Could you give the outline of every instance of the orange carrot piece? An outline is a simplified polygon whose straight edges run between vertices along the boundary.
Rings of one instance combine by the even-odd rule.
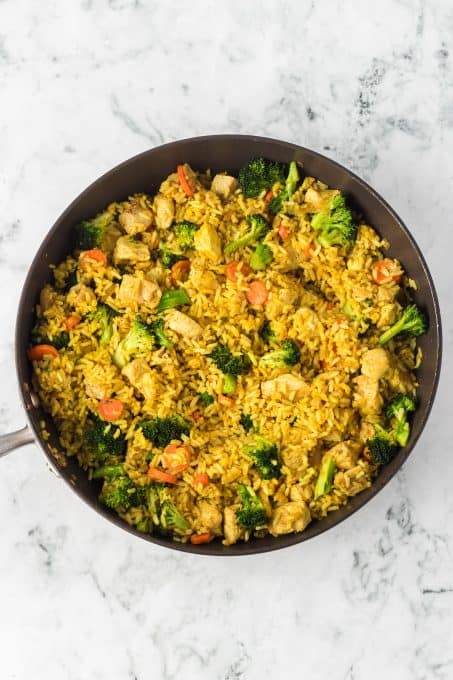
[[[80,318],[76,315],[70,315],[70,316],[66,318],[64,322],[65,328],[69,331],[75,328],[80,322]]]
[[[303,250],[303,251],[307,258],[309,258],[313,257],[315,251],[316,245],[312,240]]]
[[[208,473],[199,473],[194,477],[194,481],[193,479],[195,485],[200,485],[204,488],[205,487],[209,484],[209,478],[207,474]]]
[[[225,268],[225,274],[228,279],[232,282],[236,282],[239,273],[246,277],[253,271],[247,263],[240,261],[231,261]]]
[[[30,361],[38,361],[43,359],[46,357],[53,358],[57,357],[59,353],[57,349],[53,346],[48,344],[42,344],[34,346],[27,351],[27,355]]]
[[[273,191],[271,188],[266,194],[264,199],[266,204],[270,203],[273,197]]]
[[[264,282],[260,280],[253,280],[249,285],[246,295],[248,302],[253,305],[264,305],[268,299],[269,293]]]
[[[193,419],[195,423],[198,423],[202,417],[202,415],[200,411],[199,410],[195,410],[191,415],[192,415],[192,419]]]
[[[110,422],[114,421],[120,418],[122,414],[124,409],[124,405],[119,399],[115,399],[105,398],[100,401],[98,406],[98,410],[101,417],[103,419]]]
[[[190,542],[195,545],[207,543],[211,541],[213,537],[211,533],[210,532],[206,532],[206,533],[199,534],[195,534],[190,537]]]
[[[97,263],[105,267],[107,264],[107,255],[99,248],[95,248],[90,250],[85,251],[81,257],[81,266],[84,271],[86,271],[90,265],[90,264]]]
[[[188,197],[192,197],[194,194],[193,190],[190,185],[186,177],[184,165],[177,165],[177,173],[179,181],[185,193]]]
[[[289,231],[287,227],[282,223],[279,226],[278,230],[278,234],[282,240],[284,240],[288,239],[289,235]]]
[[[170,484],[177,484],[177,477],[174,475],[166,472],[155,467],[150,467],[148,470],[148,477],[152,480]]]
[[[191,458],[191,453],[189,447],[184,444],[170,444],[165,449],[163,458],[164,466],[168,469],[170,473],[175,474],[188,468]]]
[[[190,272],[191,265],[189,259],[185,260],[180,260],[176,262],[171,268],[171,274],[174,281],[181,281],[185,279],[187,274]]]
[[[234,406],[235,402],[235,400],[222,394],[218,394],[218,403],[223,406],[230,407]]]
[[[401,274],[398,265],[390,259],[385,258],[377,262],[372,268],[371,275],[372,279],[377,285],[381,285],[385,283],[389,283],[393,282],[398,283],[401,281]]]

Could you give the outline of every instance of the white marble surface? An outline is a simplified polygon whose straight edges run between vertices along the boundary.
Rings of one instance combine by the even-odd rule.
[[[89,182],[119,161],[163,141],[209,132],[248,132],[279,137],[324,151],[363,175],[386,197],[407,222],[427,257],[441,298],[446,348],[440,392],[428,427],[403,471],[372,503],[341,526],[311,542],[280,553],[238,559],[187,557],[148,545],[112,527],[82,504],[47,468],[37,446],[29,446],[0,461],[0,600],[2,612],[0,676],[3,680],[221,679],[306,678],[313,680],[445,680],[453,678],[453,460],[451,404],[453,321],[452,307],[453,57],[453,6],[450,0],[364,0],[184,2],[180,0],[75,0],[71,2],[0,0],[0,414],[0,432],[23,425],[13,366],[13,329],[19,292],[34,251],[59,213]]]

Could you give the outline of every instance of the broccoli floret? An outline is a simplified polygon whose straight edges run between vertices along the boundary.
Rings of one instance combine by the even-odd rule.
[[[236,376],[229,374],[225,374],[223,382],[222,394],[227,395],[231,394],[235,391],[237,384],[237,380]]]
[[[404,333],[412,337],[420,336],[426,332],[428,327],[426,318],[422,311],[414,304],[410,304],[404,309],[399,319],[388,330],[383,333],[379,339],[380,345],[384,345],[397,335],[401,333]]]
[[[207,356],[212,359],[217,368],[226,375],[236,376],[248,373],[251,367],[251,362],[247,354],[243,353],[237,355],[233,355],[226,345],[218,344]]]
[[[248,414],[242,413],[240,417],[240,423],[246,432],[248,432],[253,429],[254,425],[251,416]]]
[[[346,205],[344,197],[340,194],[334,197],[330,203],[329,208],[329,213],[317,213],[312,217],[311,224],[313,229],[318,232],[318,241],[324,247],[337,245],[340,246],[348,246],[352,245],[356,238],[357,230],[356,226],[353,222],[352,213]]]
[[[62,349],[68,346],[70,338],[69,334],[65,330],[52,336],[48,336],[45,332],[42,331],[42,324],[38,321],[32,329],[31,334],[31,340],[32,344],[46,344],[54,346],[58,350]]]
[[[277,182],[284,183],[286,174],[286,168],[285,164],[280,163],[261,158],[251,160],[239,171],[238,180],[239,186],[244,195],[249,198],[256,197],[262,192],[269,189]]]
[[[161,317],[153,321],[150,325],[151,331],[154,336],[155,341],[158,346],[170,349],[174,346],[172,341],[170,341],[165,334],[164,321]]]
[[[118,428],[111,424],[101,420],[99,417],[92,415],[92,421],[88,426],[84,433],[84,447],[86,451],[94,455],[98,463],[103,463],[107,460],[109,456],[120,456],[124,455],[126,448],[126,444],[125,437]]]
[[[290,339],[286,339],[281,344],[279,348],[269,352],[261,357],[260,364],[269,368],[283,368],[293,366],[300,361],[300,350],[296,342]]]
[[[195,232],[199,229],[199,226],[189,221],[185,220],[175,224],[174,229],[178,244],[180,248],[184,251],[188,249],[193,248],[194,242],[194,236]]]
[[[260,214],[253,214],[246,218],[250,228],[244,235],[236,240],[229,243],[224,249],[225,254],[230,254],[238,249],[252,244],[262,240],[270,230],[270,226],[266,219]]]
[[[136,486],[128,476],[124,475],[105,480],[99,499],[104,504],[108,507],[118,512],[127,512],[130,508],[139,506],[145,503],[146,499],[146,492],[145,487]]]
[[[262,437],[256,437],[254,444],[243,446],[243,452],[251,458],[261,475],[263,479],[278,479],[281,475],[280,464],[278,456],[278,451],[277,446],[266,439]]]
[[[254,270],[258,271],[266,269],[266,267],[270,265],[273,259],[272,249],[266,244],[259,242],[255,250],[252,254],[250,260],[250,265]]]
[[[368,439],[366,443],[370,453],[373,462],[377,465],[386,465],[393,459],[397,452],[398,448],[395,443],[394,432],[386,430],[377,424],[375,424],[375,437]]]
[[[157,313],[173,308],[188,304],[191,304],[191,300],[185,290],[181,288],[176,289],[170,289],[163,292],[156,310]]]
[[[155,342],[155,337],[154,330],[151,324],[147,324],[137,315],[132,326],[128,333],[118,345],[113,356],[113,361],[118,368],[122,368],[130,361],[132,356],[138,353],[148,352],[153,349]]]
[[[173,503],[167,499],[163,501],[160,510],[160,526],[166,531],[180,531],[185,532],[190,526],[188,522],[177,509]]]
[[[91,475],[92,479],[97,479],[101,478],[108,479],[113,479],[117,477],[124,476],[124,470],[123,466],[121,462],[114,463],[109,460],[109,462],[95,469]]]
[[[176,415],[174,416],[142,420],[139,424],[146,439],[150,440],[155,446],[163,448],[167,446],[172,440],[181,440],[183,434],[188,436],[190,432],[189,426],[182,416]]]
[[[236,511],[236,515],[239,525],[249,530],[253,530],[265,526],[267,520],[263,505],[260,499],[251,487],[239,484],[237,490],[242,502],[242,507]]]
[[[89,314],[89,320],[96,320],[99,324],[101,329],[100,344],[104,345],[109,343],[113,334],[113,318],[117,316],[119,313],[106,304],[101,303],[97,305],[96,310],[95,310]]]
[[[278,343],[278,338],[274,331],[272,330],[270,322],[266,320],[261,327],[259,331],[259,335],[264,342],[270,344],[274,344]]]
[[[296,161],[292,161],[289,166],[289,170],[284,187],[278,194],[278,195],[271,199],[269,206],[270,210],[275,214],[281,211],[284,202],[290,200],[296,190],[297,184],[299,181],[299,173]]]
[[[415,411],[416,406],[413,398],[408,395],[396,395],[389,403],[386,408],[386,412],[387,418],[392,421],[394,436],[397,443],[401,446],[406,446],[410,433],[410,426],[407,418],[409,413]]]
[[[203,392],[198,395],[200,400],[202,404],[206,407],[213,403],[214,403],[214,398],[210,393],[206,392]]]
[[[106,236],[108,232],[108,227],[113,223],[113,216],[110,212],[106,211],[92,219],[81,222],[76,228],[76,248],[83,250],[88,250],[97,247],[102,248]]]
[[[172,252],[161,242],[159,246],[158,255],[161,262],[164,267],[170,270],[176,262],[187,259],[184,255]]]
[[[321,466],[317,481],[315,487],[315,491],[314,498],[315,500],[327,493],[331,490],[336,467],[335,462],[333,458],[326,458],[321,465]]]

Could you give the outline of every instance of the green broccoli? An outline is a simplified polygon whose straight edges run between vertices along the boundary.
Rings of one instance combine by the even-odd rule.
[[[68,346],[70,338],[69,334],[65,331],[63,331],[51,336],[48,335],[42,331],[42,324],[38,321],[32,329],[31,334],[31,340],[32,344],[46,344],[51,345],[58,350],[60,350]]]
[[[277,446],[266,439],[262,437],[256,437],[254,443],[243,447],[243,452],[251,458],[254,464],[260,473],[263,479],[276,479],[281,476],[281,472]]]
[[[130,508],[139,506],[144,504],[146,500],[146,488],[137,486],[127,475],[123,475],[109,479],[105,479],[99,499],[106,506],[118,512],[122,513],[127,512]]]
[[[250,486],[239,484],[237,490],[242,502],[242,507],[235,512],[240,526],[250,531],[260,528],[265,526],[267,520],[263,505],[260,499]]]
[[[393,459],[397,452],[398,448],[395,442],[394,431],[388,431],[379,425],[375,423],[375,434],[373,438],[368,439],[366,443],[371,456],[372,462],[377,465],[387,465]]]
[[[160,510],[160,525],[164,531],[174,531],[185,532],[190,526],[188,522],[177,509],[173,503],[167,499],[163,501]]]
[[[410,435],[410,426],[407,419],[408,413],[415,411],[416,406],[413,398],[408,395],[397,395],[389,402],[386,408],[386,414],[388,419],[392,421],[394,436],[397,443],[402,447],[406,446]]]
[[[253,429],[254,425],[251,416],[248,414],[242,413],[239,421],[241,425],[244,429],[247,433],[248,432]]]
[[[76,235],[76,248],[83,250],[89,250],[97,247],[102,248],[109,235],[109,229],[112,225],[113,221],[113,216],[110,212],[106,211],[96,216],[95,218],[81,222],[75,229]]]
[[[124,468],[121,462],[112,462],[115,457],[110,458],[106,463],[95,469],[92,473],[91,478],[96,479],[102,478],[110,480],[120,476],[124,476]]]
[[[177,415],[164,418],[157,417],[153,419],[144,419],[139,424],[146,439],[150,440],[156,446],[162,448],[166,447],[172,440],[181,440],[183,435],[189,436],[190,430],[188,424],[181,415]]]
[[[226,345],[218,344],[207,356],[212,359],[217,368],[226,375],[236,376],[248,373],[251,367],[251,362],[247,354],[243,353],[237,355],[233,355]]]
[[[117,427],[100,419],[98,416],[92,415],[92,420],[88,425],[84,433],[83,438],[84,447],[87,452],[94,455],[98,463],[104,463],[110,456],[123,456],[126,450],[126,441],[124,436]]]
[[[151,322],[150,327],[156,343],[158,346],[170,349],[174,346],[172,341],[165,335],[164,322],[163,318],[158,318]]]
[[[200,400],[203,406],[207,407],[207,406],[211,405],[215,401],[213,396],[209,393],[207,392],[203,392],[198,394]]]
[[[259,196],[262,192],[271,188],[275,183],[279,182],[283,184],[285,182],[286,168],[285,164],[260,158],[250,160],[239,172],[238,179],[239,186],[242,192],[246,197],[251,198]]]
[[[296,161],[292,161],[289,166],[289,170],[284,187],[276,196],[272,198],[269,204],[270,211],[276,214],[282,210],[284,202],[290,200],[296,189],[299,179],[299,173]]]
[[[266,269],[266,267],[270,265],[273,259],[273,254],[271,248],[266,244],[259,242],[255,250],[252,254],[250,260],[250,265],[254,270],[258,271]]]
[[[193,248],[194,242],[194,236],[195,232],[199,229],[199,226],[189,221],[185,220],[184,221],[178,222],[174,225],[174,229],[177,240],[179,247],[184,251]]]
[[[163,266],[168,269],[171,269],[176,262],[187,259],[185,255],[180,254],[171,252],[162,241],[159,246],[158,253],[159,258]]]
[[[316,500],[323,495],[327,493],[331,490],[333,483],[334,476],[336,467],[335,462],[333,458],[327,458],[322,462],[318,478],[315,487],[314,499]]]
[[[156,310],[157,313],[173,308],[188,304],[191,304],[191,300],[185,290],[181,288],[176,289],[170,289],[163,292]]]
[[[357,228],[353,221],[351,212],[345,203],[344,197],[339,193],[331,201],[329,207],[329,213],[317,213],[313,215],[311,222],[312,228],[318,232],[318,241],[324,247],[337,245],[340,246],[349,246],[353,244],[356,238]]]
[[[223,382],[223,387],[222,392],[225,396],[226,395],[232,394],[235,390],[237,385],[237,380],[236,376],[229,374],[225,374]]]
[[[403,333],[412,337],[420,336],[426,332],[428,327],[426,318],[422,311],[414,304],[410,304],[404,309],[399,319],[388,330],[383,333],[379,339],[380,345],[384,345],[397,335]]]
[[[277,336],[273,330],[272,330],[270,322],[266,320],[261,327],[259,331],[259,335],[263,342],[270,344],[275,344],[279,341]]]
[[[118,316],[118,312],[106,304],[104,303],[99,303],[94,311],[89,314],[88,319],[98,321],[101,330],[100,343],[101,345],[105,345],[109,343],[113,334],[113,321],[114,317]]]
[[[146,323],[137,315],[129,332],[119,343],[113,355],[113,361],[117,367],[121,369],[131,360],[132,356],[136,354],[150,351],[154,348],[155,342],[155,334],[152,325]]]
[[[279,348],[271,351],[262,356],[260,360],[260,365],[270,368],[283,368],[293,366],[299,362],[301,354],[298,346],[296,342],[290,339],[286,339],[281,344]]]
[[[230,254],[242,247],[248,246],[262,240],[270,230],[270,225],[262,214],[252,214],[246,218],[250,228],[243,236],[227,244],[224,250],[224,254]]]

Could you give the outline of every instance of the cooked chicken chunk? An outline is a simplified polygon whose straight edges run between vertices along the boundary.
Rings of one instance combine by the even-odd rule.
[[[199,292],[204,293],[212,293],[218,288],[219,284],[217,279],[214,273],[208,270],[193,265],[191,268],[189,278],[190,282],[196,287]]]
[[[275,398],[282,397],[294,401],[295,399],[299,399],[309,391],[309,385],[301,378],[292,374],[282,374],[275,378],[265,381],[261,383],[261,393],[264,398]]]
[[[300,447],[294,448],[292,446],[287,448],[283,448],[281,452],[282,459],[285,465],[290,469],[295,471],[304,467],[307,465],[308,457],[307,452],[304,448]]]
[[[390,368],[390,359],[386,350],[382,348],[376,348],[367,351],[363,354],[361,362],[361,370],[362,374],[375,380],[379,380],[386,375]]]
[[[143,359],[137,358],[131,362],[122,369],[122,373],[138,391],[142,393],[146,400],[154,400],[158,395],[158,384],[154,373]]]
[[[189,316],[177,310],[171,310],[167,313],[166,318],[167,324],[170,329],[181,335],[194,339],[200,336],[203,330],[201,326]]]
[[[224,533],[225,539],[223,543],[226,545],[231,545],[237,542],[240,537],[241,533],[241,529],[239,525],[237,520],[236,513],[239,507],[238,505],[232,505],[224,508]]]
[[[222,254],[221,242],[215,227],[209,224],[204,224],[194,233],[194,248],[202,255],[214,262],[218,261]]]
[[[299,483],[292,486],[290,490],[290,501],[297,501],[310,502],[313,496],[312,488],[308,485],[306,486],[300,483]]]
[[[152,223],[152,215],[151,211],[137,204],[133,203],[129,209],[122,212],[119,217],[118,220],[120,224],[128,235],[134,235],[146,231]]]
[[[410,393],[414,390],[415,384],[414,378],[410,371],[401,365],[392,365],[386,378],[387,381],[393,391],[399,393]]]
[[[91,370],[86,372],[84,375],[85,385],[85,391],[88,396],[99,400],[109,398],[112,392],[110,377],[109,375],[108,377],[102,367],[93,363],[91,366]]]
[[[367,440],[373,438],[375,433],[375,429],[372,423],[366,420],[362,420],[361,423],[359,433],[359,439],[362,444],[366,443]]]
[[[222,514],[215,505],[208,501],[202,500],[197,503],[199,514],[199,520],[203,530],[208,531],[214,534],[218,534],[221,533],[221,527],[223,518]]]
[[[234,177],[227,175],[221,174],[217,174],[213,179],[211,186],[211,190],[216,193],[219,197],[226,199],[230,197],[235,190],[237,185],[237,181]]]
[[[383,403],[383,399],[380,393],[379,381],[370,377],[365,375],[362,375],[355,378],[354,380],[356,387],[353,397],[353,408],[358,408],[361,414],[365,416],[378,414],[382,409]]]
[[[335,196],[339,194],[339,190],[331,190],[327,189],[319,191],[311,187],[306,191],[305,200],[315,212],[320,212],[328,208],[331,201]]]
[[[175,216],[175,205],[173,199],[172,199],[161,194],[157,194],[154,200],[154,206],[156,213],[156,223],[158,228],[162,230],[168,229],[171,225]]]
[[[41,312],[47,311],[52,307],[56,300],[57,296],[56,292],[52,290],[49,286],[45,286],[42,290],[40,294],[40,304]]]
[[[310,510],[304,501],[292,501],[279,506],[275,509],[272,518],[269,528],[270,533],[275,536],[295,532],[300,532],[304,530],[311,520]]]
[[[117,297],[118,302],[126,304],[136,303],[141,304],[145,303],[151,306],[157,306],[161,296],[161,291],[156,282],[125,274],[122,279],[118,290]]]
[[[325,457],[333,458],[337,467],[337,468],[345,470],[349,469],[355,466],[362,447],[359,443],[353,440],[347,440],[332,447],[325,453]]]
[[[370,486],[371,482],[368,475],[364,474],[364,471],[361,465],[358,465],[353,468],[346,471],[341,471],[336,474],[334,480],[334,487],[349,496],[353,496]]]
[[[117,240],[114,251],[113,256],[114,263],[118,265],[132,264],[150,261],[150,252],[148,246],[142,242],[134,239],[128,236],[122,236]]]
[[[386,303],[381,308],[379,317],[376,323],[377,328],[382,328],[393,325],[396,322],[398,313],[399,307],[398,303]]]
[[[82,311],[92,306],[96,303],[96,296],[93,290],[84,284],[80,283],[70,288],[67,297],[67,302],[76,309],[80,309]]]

